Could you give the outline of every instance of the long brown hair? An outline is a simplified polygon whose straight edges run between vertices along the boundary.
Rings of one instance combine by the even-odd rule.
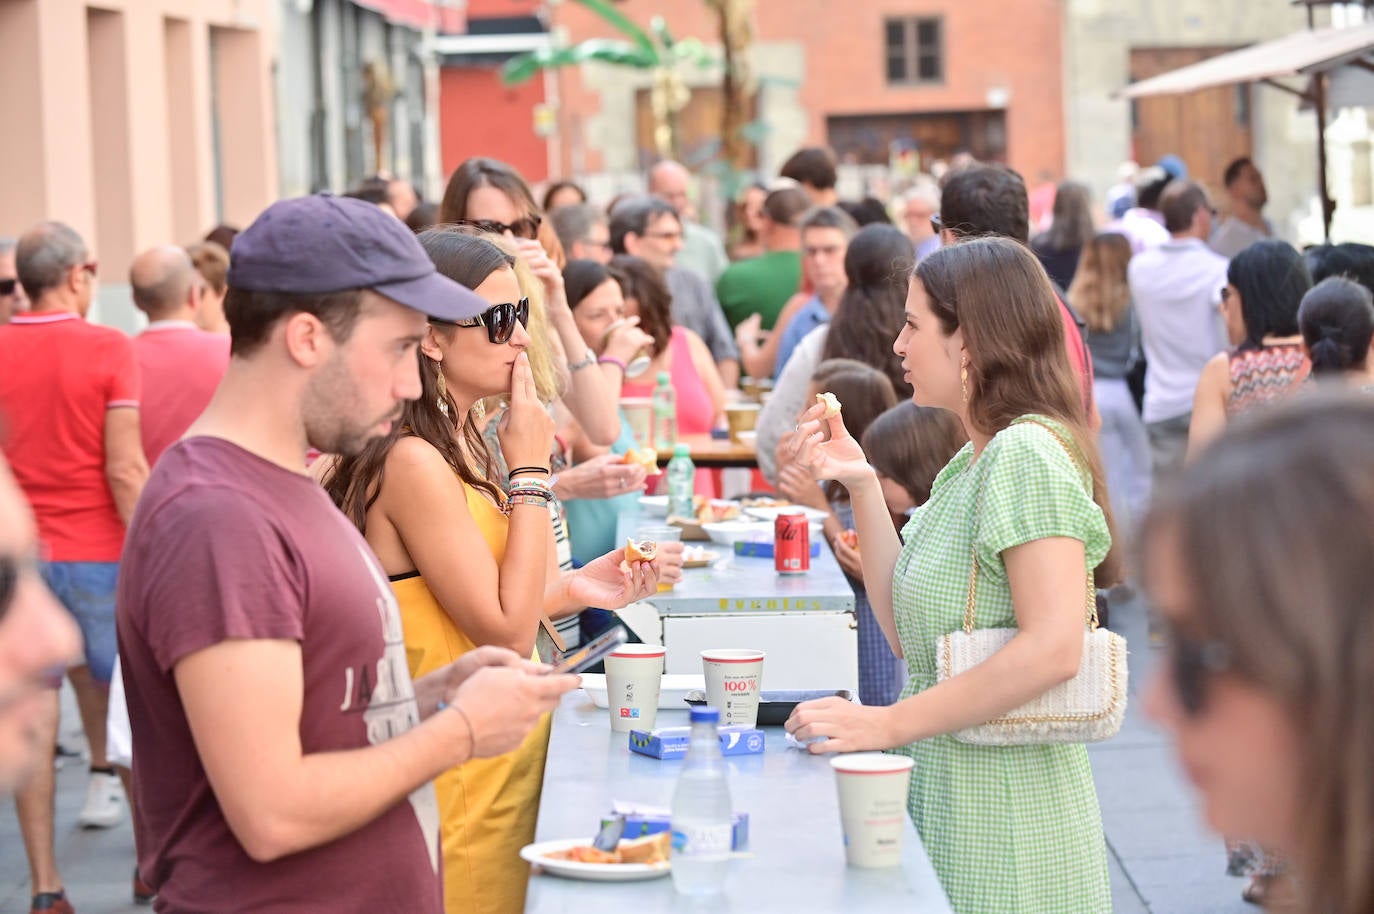
[[[811,382],[822,390],[833,393],[844,407],[844,425],[855,440],[860,440],[867,429],[880,414],[898,403],[898,396],[888,376],[879,369],[853,359],[839,358],[822,361],[812,375]],[[848,492],[840,483],[830,480],[825,487],[827,497],[832,500],[848,498]]]
[[[618,254],[609,263],[609,275],[619,283],[624,299],[634,299],[638,306],[639,328],[654,339],[653,349],[655,355],[665,352],[670,342],[672,328],[671,307],[672,296],[662,272],[643,258],[626,254]]]
[[[1291,789],[1300,794],[1298,830],[1284,851],[1295,859],[1301,903],[1294,910],[1356,914],[1374,913],[1374,730],[1374,612],[1370,611],[1369,562],[1374,546],[1374,399],[1363,393],[1341,390],[1314,393],[1236,418],[1221,437],[1155,496],[1142,528],[1141,545],[1146,587],[1150,581],[1150,560],[1168,551],[1183,576],[1190,614],[1203,634],[1229,649],[1234,673],[1266,692],[1289,711],[1300,761]]]
[[[494,463],[470,411],[462,417],[454,400],[447,390],[441,399],[438,387],[440,365],[419,352],[421,397],[405,404],[401,418],[387,435],[373,440],[357,455],[341,458],[324,476],[322,484],[334,503],[360,531],[365,532],[367,512],[379,496],[383,480],[386,459],[393,445],[403,436],[416,436],[436,448],[463,482],[499,503],[503,497],[497,485],[490,481],[494,473]],[[455,231],[429,230],[416,236],[443,275],[473,289],[495,271],[514,266],[514,258],[483,238]],[[452,334],[452,326],[439,321],[430,322],[436,333]],[[460,446],[454,430],[460,430],[463,441]],[[447,413],[440,407],[441,401],[447,405]],[[465,449],[477,466],[469,462]]]
[[[1090,332],[1111,333],[1128,309],[1131,297],[1127,279],[1127,267],[1132,256],[1130,241],[1123,235],[1112,231],[1097,234],[1083,249],[1073,281],[1067,292],[1068,302],[1084,320]]]
[[[497,159],[475,156],[462,162],[449,178],[438,212],[437,223],[459,223],[469,218],[467,209],[468,199],[473,189],[490,186],[504,193],[525,217],[541,220],[536,236],[552,261],[561,270],[566,261],[566,255],[551,224],[545,220],[528,184],[514,167]]]
[[[893,342],[903,327],[905,304],[914,257],[910,238],[891,225],[871,224],[858,231],[849,242],[844,261],[847,286],[827,331],[822,359],[851,358],[879,368],[888,376],[900,398],[909,398],[913,392],[910,383],[905,380],[900,358],[892,350]]]
[[[1107,586],[1121,580],[1121,560],[1102,465],[1077,381],[1067,356],[1061,313],[1052,284],[1037,258],[1024,246],[1006,238],[986,237],[963,241],[937,250],[918,265],[914,274],[929,296],[930,306],[946,336],[961,328],[968,355],[967,417],[973,429],[991,437],[1024,415],[1039,414],[1059,422],[1070,430],[1076,450],[1091,473],[1094,499],[1103,513],[1112,534],[1112,549],[1097,570],[1098,586]]]
[[[877,472],[895,481],[905,489],[917,506],[922,505],[929,499],[933,482],[939,473],[968,441],[968,437],[956,415],[945,409],[922,406],[907,400],[881,414],[868,427],[861,439],[862,451]]]

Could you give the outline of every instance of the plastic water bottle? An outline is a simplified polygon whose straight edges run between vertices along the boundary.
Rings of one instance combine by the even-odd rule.
[[[696,514],[694,505],[695,483],[695,466],[690,457],[690,450],[684,442],[674,446],[673,455],[667,466],[666,475],[666,485],[668,498],[667,513],[669,517],[694,518]]]
[[[673,447],[677,440],[677,421],[675,403],[675,392],[672,386],[670,374],[666,372],[658,372],[657,381],[652,394],[652,405],[653,419],[652,434],[654,447],[661,449]]]
[[[721,892],[727,875],[732,848],[733,822],[731,801],[718,733],[719,711],[712,707],[694,707],[691,712],[691,734],[688,752],[682,764],[671,807],[672,848],[671,857],[671,875],[677,892],[691,896],[710,896]]]

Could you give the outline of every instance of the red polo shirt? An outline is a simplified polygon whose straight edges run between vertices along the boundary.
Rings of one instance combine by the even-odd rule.
[[[144,450],[149,466],[153,466],[166,448],[181,437],[190,425],[206,408],[227,367],[229,356],[230,338],[225,335],[206,332],[187,321],[155,321],[133,340],[142,376],[141,432]]]
[[[110,562],[119,560],[125,532],[106,479],[104,434],[107,409],[140,406],[140,375],[132,342],[121,331],[89,323],[70,311],[19,314],[0,328],[0,421],[3,452],[34,512],[48,560]]]

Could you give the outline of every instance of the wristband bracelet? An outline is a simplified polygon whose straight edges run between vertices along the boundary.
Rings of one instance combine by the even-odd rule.
[[[596,364],[596,358],[592,351],[587,349],[584,358],[575,363],[570,363],[568,367],[571,374]]]
[[[508,517],[514,507],[524,505],[535,506],[546,510],[549,506],[549,497],[541,495],[512,495],[507,500],[502,510]]]
[[[550,470],[544,467],[530,465],[532,466],[523,466],[517,467],[509,471],[508,478],[512,479],[521,474],[542,474],[546,476],[550,474]]]
[[[459,704],[450,704],[441,700],[437,703],[436,712],[446,710],[452,710],[459,714],[465,723],[468,732],[470,744],[469,758],[475,757],[476,753],[476,744],[475,733],[470,720]]]
[[[549,483],[543,480],[536,478],[521,478],[513,481],[510,486],[510,492],[513,494],[527,492],[531,491],[543,493],[547,493],[551,491],[551,487]]]
[[[599,364],[610,364],[614,365],[620,369],[622,374],[627,373],[627,366],[625,362],[615,357],[607,355],[602,355],[599,360]]]

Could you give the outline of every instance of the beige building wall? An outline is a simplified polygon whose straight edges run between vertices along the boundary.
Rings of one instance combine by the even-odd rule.
[[[27,133],[13,134],[0,147],[0,234],[17,235],[39,220],[54,219],[68,223],[83,235],[100,263],[102,293],[96,318],[127,328],[136,322],[123,291],[132,254],[157,243],[190,243],[219,221],[244,225],[276,196],[276,153],[271,104],[273,0],[100,0],[98,6],[79,0],[0,0],[0,112],[0,122]]]
[[[1129,82],[1130,49],[1149,47],[1240,46],[1278,38],[1306,27],[1306,11],[1287,0],[1068,0],[1065,18],[1065,106],[1068,135],[1068,174],[1088,183],[1099,201],[1114,182],[1117,166],[1131,156],[1131,117],[1129,103],[1110,96]],[[1266,212],[1280,234],[1292,242],[1316,240],[1305,237],[1303,224],[1316,198],[1316,124],[1311,112],[1300,111],[1293,96],[1258,85],[1252,90],[1253,158],[1265,174],[1270,201]],[[1194,175],[1216,189],[1221,175]]]

